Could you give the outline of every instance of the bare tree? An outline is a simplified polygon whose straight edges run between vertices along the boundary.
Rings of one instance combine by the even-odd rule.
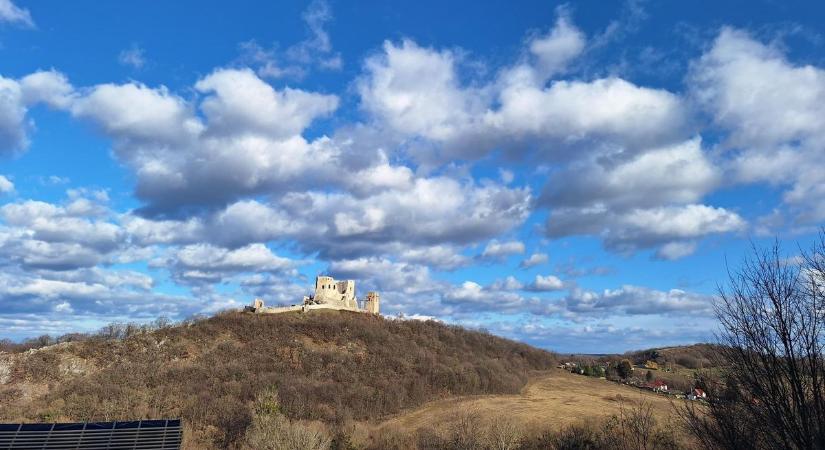
[[[825,449],[825,367],[823,363],[823,333],[825,329],[825,230],[818,241],[799,258],[785,259],[778,243],[765,250],[753,249],[753,256],[745,260],[740,269],[729,274],[729,286],[722,288],[714,310],[722,328],[719,338],[721,363],[724,367],[720,381],[708,383],[709,396],[707,407],[688,405],[681,411],[689,427],[706,448]]]

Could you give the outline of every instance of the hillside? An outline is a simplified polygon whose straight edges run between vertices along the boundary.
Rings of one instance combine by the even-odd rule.
[[[0,421],[72,421],[183,417],[187,448],[222,448],[238,446],[253,418],[253,401],[265,391],[277,391],[277,410],[288,418],[317,421],[333,426],[358,421],[377,421],[432,400],[475,394],[516,394],[525,386],[531,373],[551,368],[557,362],[551,353],[483,333],[432,322],[389,320],[368,315],[342,312],[318,312],[310,314],[257,315],[229,312],[196,322],[137,334],[126,339],[105,339],[101,337],[55,345],[14,354],[0,352]]]
[[[625,355],[635,364],[643,364],[647,361],[655,361],[660,367],[670,367],[686,369],[699,369],[712,367],[718,363],[718,346],[714,344],[695,344],[691,345],[657,348],[630,352]]]
[[[395,429],[401,429],[411,431],[430,428],[437,430],[449,429],[462,414],[472,414],[481,418],[497,419],[505,412],[510,418],[517,418],[524,428],[533,430],[558,429],[585,421],[608,417],[617,413],[621,404],[632,405],[640,401],[649,402],[657,416],[664,421],[673,419],[675,415],[670,401],[667,397],[625,385],[570,373],[563,370],[557,369],[532,379],[519,394],[470,396],[435,401],[382,422],[374,428],[380,432]]]

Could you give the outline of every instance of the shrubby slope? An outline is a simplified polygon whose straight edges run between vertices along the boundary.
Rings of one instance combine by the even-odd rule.
[[[316,312],[309,314],[261,315],[227,312],[202,320],[140,333],[121,339],[94,337],[13,354],[0,352],[0,372],[7,372],[0,380],[0,420],[88,421],[167,417],[183,417],[188,441],[197,445],[223,448],[238,445],[252,420],[252,402],[264,389],[277,390],[279,412],[289,419],[314,420],[333,425],[355,420],[369,420],[381,418],[434,399],[469,394],[497,394],[516,393],[524,386],[531,372],[550,368],[557,362],[551,353],[491,335],[434,322],[395,320],[349,312]]]

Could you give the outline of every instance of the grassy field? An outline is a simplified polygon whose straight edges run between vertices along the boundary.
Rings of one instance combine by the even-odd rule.
[[[619,413],[621,402],[629,406],[643,399],[651,404],[659,422],[664,424],[674,419],[674,410],[668,397],[639,389],[598,379],[572,374],[560,369],[553,369],[531,379],[518,395],[491,395],[469,396],[430,402],[420,407],[398,415],[374,425],[362,424],[357,434],[361,436],[376,435],[386,429],[400,429],[412,432],[424,428],[439,430],[447,429],[462,415],[473,414],[483,418],[493,418],[505,415],[518,419],[528,430],[558,429],[576,422],[609,417]]]

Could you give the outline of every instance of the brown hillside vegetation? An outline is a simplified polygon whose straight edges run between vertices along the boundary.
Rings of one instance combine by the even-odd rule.
[[[625,355],[636,364],[642,364],[647,361],[655,361],[661,367],[670,367],[690,369],[698,369],[712,367],[718,364],[719,358],[720,346],[713,344],[693,344],[695,345],[659,348],[630,352]]]
[[[462,395],[519,393],[533,371],[548,369],[555,364],[554,354],[491,335],[433,322],[389,320],[380,317],[342,312],[317,312],[310,314],[256,315],[230,312],[197,322],[137,334],[125,339],[98,338],[61,344],[16,354],[0,354],[0,421],[75,421],[176,417],[184,418],[187,444],[190,448],[223,448],[239,446],[252,421],[255,397],[272,390],[277,399],[274,408],[288,420],[314,420],[330,425],[379,419],[436,399]]]

